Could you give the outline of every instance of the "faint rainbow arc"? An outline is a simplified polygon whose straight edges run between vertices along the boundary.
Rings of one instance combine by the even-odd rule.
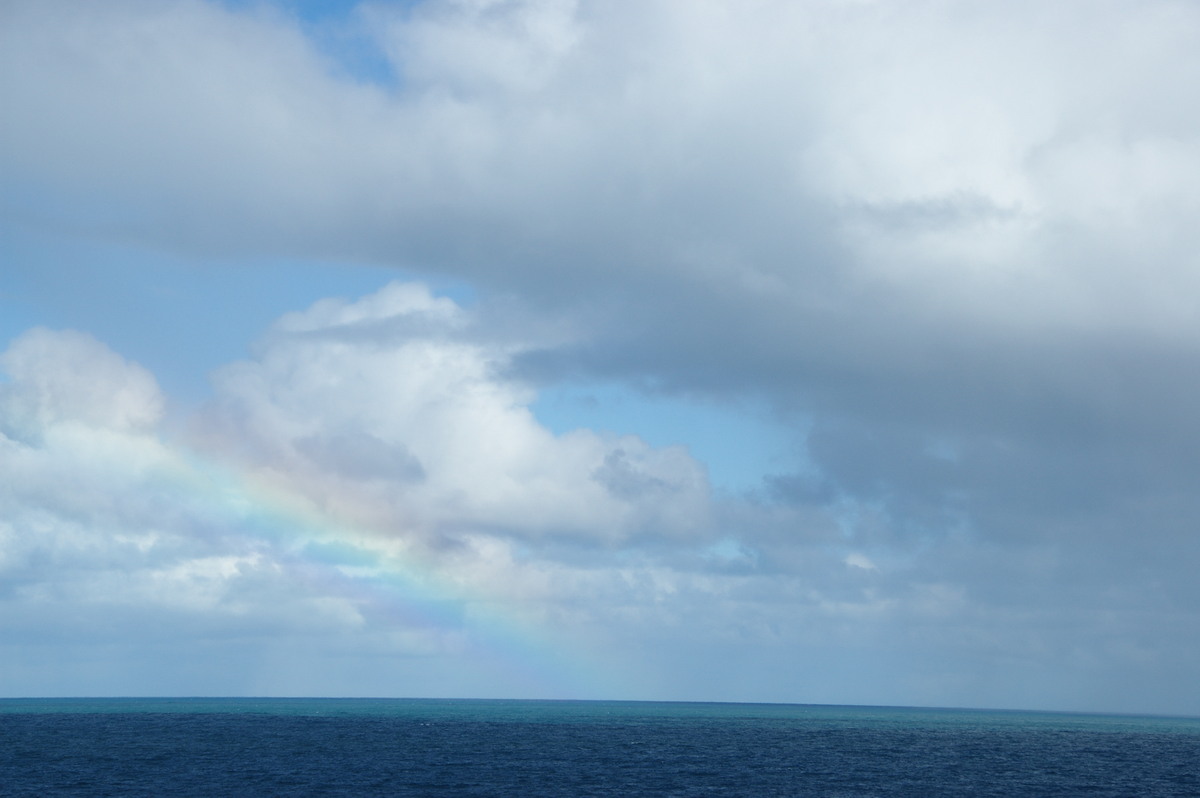
[[[303,576],[313,586],[328,590],[360,607],[367,603],[390,610],[396,622],[442,632],[457,631],[466,637],[469,645],[496,658],[490,663],[517,681],[545,685],[545,695],[524,697],[581,698],[605,694],[612,679],[599,665],[574,652],[559,635],[505,607],[504,600],[468,588],[443,576],[437,567],[410,554],[402,560],[392,556],[385,560],[378,550],[362,544],[379,538],[379,534],[332,517],[296,493],[193,451],[176,473],[190,492],[216,498],[231,514],[241,536],[260,542],[283,545],[296,564],[309,567]],[[343,558],[333,557],[334,543],[368,560],[375,575],[350,575]],[[289,576],[296,579],[304,569],[296,567]]]

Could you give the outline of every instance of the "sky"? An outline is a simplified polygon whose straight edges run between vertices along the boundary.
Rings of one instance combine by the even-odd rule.
[[[798,702],[1200,714],[1200,99],[1200,6],[1186,0],[1007,2],[831,0],[424,0],[348,3],[301,0],[3,0],[0,4],[0,557],[0,695],[434,696]]]

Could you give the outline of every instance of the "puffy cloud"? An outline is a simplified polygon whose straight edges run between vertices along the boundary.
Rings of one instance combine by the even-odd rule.
[[[306,571],[319,580],[329,578],[316,566],[297,564],[285,545],[262,535],[261,511],[249,505],[244,489],[198,461],[192,453],[158,427],[163,401],[152,375],[83,333],[35,329],[16,339],[0,358],[7,375],[0,387],[0,596],[6,645],[21,647],[99,642],[119,646],[203,643],[253,633],[269,636],[328,634],[362,625],[361,607],[337,589],[305,590]]]
[[[475,529],[502,530],[518,535],[562,535],[615,543],[638,537],[704,538],[709,532],[708,486],[703,467],[678,449],[655,450],[635,437],[608,439],[584,429],[556,437],[538,423],[527,407],[535,395],[528,386],[503,376],[517,345],[491,342],[472,314],[414,284],[393,284],[357,302],[323,300],[306,312],[287,315],[265,337],[254,360],[231,365],[215,375],[216,397],[198,427],[205,444],[284,480],[292,489],[394,534]]]
[[[868,326],[858,347],[879,343],[871,319],[882,312],[902,323],[907,337],[957,326],[1027,330],[1103,330],[1115,321],[1147,332],[1191,331],[1191,316],[1166,285],[1188,287],[1197,158],[1190,88],[1197,69],[1193,6],[1160,0],[1131,11],[1119,3],[958,7],[929,1],[904,12],[879,3],[763,2],[747,7],[666,0],[631,5],[562,1],[364,6],[360,16],[401,75],[392,89],[342,81],[296,24],[191,0],[152,3],[130,1],[85,8],[56,3],[9,3],[5,48],[6,146],[10,191],[71,201],[47,211],[185,247],[238,251],[244,248],[382,258],[574,304],[670,285],[676,302],[734,316],[756,306],[774,334],[825,332],[851,320]],[[764,352],[763,371],[803,362]],[[641,321],[650,333],[664,308],[650,302]]]
[[[57,424],[76,422],[92,427],[122,431],[139,430],[152,427],[160,420],[164,410],[164,399],[153,376],[139,365],[127,361],[85,333],[34,329],[18,337],[0,358],[0,367],[8,373],[12,383],[0,385],[0,410],[6,425],[0,429],[18,437]]]
[[[1196,180],[1194,77],[1199,68],[1192,5],[1164,0],[1139,6],[1018,3],[970,8],[931,2],[901,11],[880,3],[652,3],[520,2],[364,6],[360,17],[400,75],[391,89],[341,81],[297,26],[282,18],[177,0],[167,3],[9,4],[4,47],[8,192],[29,215],[69,219],[187,250],[297,254],[372,259],[469,279],[484,291],[517,294],[532,314],[568,317],[587,332],[575,350],[537,361],[539,376],[585,371],[691,391],[759,393],[802,412],[884,414],[953,437],[964,423],[1006,425],[1065,401],[1101,413],[1098,387],[1134,366],[1111,362],[1114,339],[1141,350],[1193,353]],[[1116,400],[1145,407],[1166,426],[1187,421],[1165,391]],[[1170,378],[1160,370],[1127,382]]]
[[[680,449],[654,449],[633,436],[605,437],[583,429],[557,438],[539,425],[526,408],[533,392],[502,374],[514,344],[494,345],[471,313],[415,284],[394,284],[356,302],[329,300],[281,319],[259,345],[256,360],[233,364],[215,376],[215,394],[182,438],[159,426],[162,398],[150,374],[83,333],[34,330],[16,339],[0,359],[7,370],[0,427],[23,435],[0,437],[0,589],[7,646],[24,646],[10,676],[33,661],[33,651],[100,643],[169,659],[185,650],[202,659],[240,638],[267,660],[294,645],[315,645],[369,658],[380,652],[448,665],[489,644],[493,622],[526,605],[525,616],[552,629],[568,629],[571,621],[604,628],[583,599],[623,595],[626,577],[577,563],[580,550],[598,549],[607,560],[625,546],[703,547],[712,533],[710,498],[703,468]],[[159,674],[146,684],[171,683]]]
[[[526,409],[533,391],[513,378],[505,362],[524,345],[489,333],[488,314],[431,296],[421,285],[395,283],[359,301],[327,300],[280,320],[259,343],[253,360],[232,364],[215,376],[215,398],[195,415],[186,443],[149,423],[130,427],[121,413],[108,414],[109,427],[40,411],[83,396],[102,396],[147,375],[85,335],[35,331],[9,348],[7,394],[34,402],[37,435],[0,439],[0,575],[10,653],[9,678],[33,691],[41,673],[57,673],[70,684],[88,683],[84,674],[30,665],[69,646],[80,661],[95,661],[97,642],[162,665],[158,673],[106,677],[104,690],[178,690],[201,683],[218,692],[337,689],[350,693],[393,691],[383,673],[365,665],[381,654],[399,658],[422,689],[460,695],[474,684],[521,694],[629,695],[753,699],[957,701],[1017,705],[1025,694],[998,676],[995,662],[1007,662],[1033,696],[1062,695],[1060,705],[1091,706],[1096,678],[1079,687],[1047,677],[1041,663],[1052,659],[1068,671],[1162,671],[1161,624],[1174,625],[1169,607],[1192,601],[1168,568],[1148,593],[1113,571],[1100,556],[1035,535],[1013,547],[970,543],[970,529],[934,532],[942,503],[909,507],[874,492],[869,470],[855,483],[848,466],[830,468],[828,478],[853,501],[781,478],[775,503],[718,500],[708,493],[701,468],[680,449],[654,449],[634,437],[612,438],[582,430],[556,437],[539,426]],[[543,681],[497,686],[464,666],[493,659],[487,631],[519,609],[523,622],[552,633],[607,674],[567,688]],[[82,349],[100,367],[50,393],[32,390]],[[782,667],[796,660],[823,687],[782,693]],[[178,657],[211,664],[238,661],[238,676],[179,671]],[[897,495],[916,502],[929,475],[915,470]],[[1174,662],[1193,661],[1195,649],[1179,642],[1170,651]],[[936,448],[927,471],[963,453]],[[699,657],[720,664],[701,675],[688,665]],[[40,341],[39,358],[22,361],[30,340]],[[285,665],[307,650],[308,672]],[[1163,701],[1149,690],[1130,700]]]
[[[896,675],[865,667],[861,677],[931,696],[937,679],[985,696],[1000,661],[1048,696],[1073,688],[1047,673],[1085,673],[1096,696],[1121,673],[1161,674],[1200,655],[1173,631],[1195,617],[1196,422],[1198,194],[1197,7],[1184,1],[994,4],[838,2],[440,2],[363,5],[357,18],[394,67],[396,83],[380,87],[343,80],[294,21],[191,0],[89,4],[21,1],[0,9],[0,156],[5,204],[22,220],[60,231],[112,235],[185,253],[262,254],[373,261],[468,281],[484,299],[471,311],[408,284],[354,302],[328,301],[278,321],[250,359],[220,371],[212,404],[196,419],[194,444],[306,506],[371,531],[372,542],[416,540],[450,571],[513,599],[535,595],[583,629],[698,630],[714,638],[780,642],[772,663],[799,649],[818,662],[822,644],[891,652]],[[589,432],[552,436],[528,411],[537,386],[578,376],[619,381],[699,399],[747,395],[767,405],[807,457],[806,469],[771,477],[758,500],[711,502],[701,467],[684,452]],[[67,466],[33,451],[160,452],[157,390],[117,356],[36,332],[9,351],[3,397],[10,487]],[[228,551],[205,550],[211,567],[172,572],[228,581]],[[70,507],[49,478],[19,501]],[[6,541],[52,523],[42,515],[9,522]],[[80,491],[79,510],[137,491]],[[96,466],[73,484],[120,478]],[[755,672],[750,653],[726,675]],[[683,632],[674,650],[696,654]]]

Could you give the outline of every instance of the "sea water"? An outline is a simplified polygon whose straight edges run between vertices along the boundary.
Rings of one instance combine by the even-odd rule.
[[[1200,796],[1200,719],[990,711],[787,705],[630,702],[379,699],[205,699],[0,699],[0,796],[117,795],[662,796]]]

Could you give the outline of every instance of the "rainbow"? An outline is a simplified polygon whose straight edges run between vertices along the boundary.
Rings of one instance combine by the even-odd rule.
[[[519,606],[466,585],[445,573],[445,566],[421,555],[415,546],[402,547],[377,532],[334,517],[311,500],[273,480],[190,451],[173,468],[172,482],[187,494],[187,500],[204,502],[206,513],[218,512],[223,528],[235,531],[243,546],[264,550],[287,570],[288,576],[316,595],[338,597],[359,609],[375,629],[381,625],[457,641],[458,655],[484,663],[501,692],[518,698],[596,698],[623,693],[610,674],[578,652],[564,633],[550,629]]]

